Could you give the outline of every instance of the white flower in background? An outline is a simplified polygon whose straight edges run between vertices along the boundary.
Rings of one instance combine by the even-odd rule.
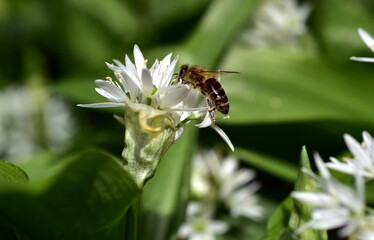
[[[258,204],[258,199],[255,193],[260,187],[258,183],[252,182],[255,177],[255,172],[250,169],[239,169],[239,163],[237,159],[231,156],[227,156],[221,161],[212,161],[212,165],[216,165],[212,168],[212,172],[220,185],[219,190],[219,195],[222,200],[227,206],[232,216],[235,217],[241,216],[256,219],[262,215],[262,211]]]
[[[195,154],[195,155],[192,162],[191,183],[190,181],[192,195],[198,198],[199,199],[207,197],[210,193],[210,191],[214,188],[211,176],[211,171],[207,160],[208,155],[210,155],[210,152],[206,152],[206,154],[205,154],[201,152],[200,154]],[[213,157],[215,157],[215,155],[213,152]]]
[[[111,107],[129,107],[135,112],[140,112],[140,125],[143,130],[150,132],[157,132],[163,130],[148,125],[148,120],[153,119],[159,116],[164,116],[170,120],[170,126],[177,130],[175,139],[178,139],[183,131],[184,124],[190,120],[195,119],[200,119],[208,114],[206,100],[200,105],[198,101],[199,93],[190,89],[190,87],[179,84],[175,84],[172,77],[179,57],[175,57],[171,62],[171,54],[168,55],[161,61],[156,60],[152,67],[148,69],[146,60],[137,45],[134,46],[134,65],[126,54],[125,65],[114,59],[115,64],[106,64],[115,74],[117,81],[110,78],[106,80],[95,80],[97,86],[96,91],[103,96],[107,98],[110,102],[87,104],[80,104],[77,106],[94,108]],[[230,140],[222,130],[211,122],[207,125],[204,120],[203,123],[195,125],[201,128],[210,126],[219,133],[222,138],[227,142],[232,150],[233,146]]]
[[[361,144],[357,141],[351,136],[347,134],[343,135],[347,146],[354,158],[345,158],[343,163],[337,159],[332,157],[330,162],[325,164],[330,168],[350,175],[361,174],[368,179],[374,179],[374,142],[373,138],[369,133],[364,131],[362,134],[364,140]],[[357,173],[357,169],[361,169],[361,171]]]
[[[239,163],[237,159],[229,156],[222,159],[215,151],[211,150],[209,151],[201,152],[194,158],[191,182],[192,193],[196,196],[202,198],[211,198],[210,194],[217,194],[216,198],[224,203],[233,217],[237,217],[241,216],[249,218],[256,219],[262,215],[262,210],[258,204],[258,199],[255,193],[259,188],[259,183],[253,182],[255,175],[254,170],[244,169],[239,169]]]
[[[179,229],[177,234],[180,238],[192,240],[212,240],[216,239],[215,236],[220,235],[226,232],[229,228],[228,223],[221,221],[212,219],[212,214],[207,208],[196,202],[190,202],[187,207],[186,218],[186,222],[181,225]]]
[[[13,160],[30,157],[31,155],[43,150],[48,150],[59,151],[64,149],[68,145],[74,131],[74,126],[71,114],[67,105],[59,98],[49,96],[47,100],[40,103],[35,99],[29,89],[22,87],[11,86],[1,91],[0,96],[0,157],[9,160]]]
[[[364,42],[370,49],[373,53],[374,51],[374,40],[369,33],[368,33],[364,30],[360,28],[359,27],[358,32],[361,38]],[[374,62],[374,58],[360,57],[356,57],[354,56],[350,58],[352,60],[366,62]]]
[[[367,214],[365,208],[364,180],[360,174],[355,174],[355,189],[340,183],[331,176],[325,164],[318,154],[315,155],[315,161],[320,174],[320,176],[318,176],[306,169],[302,170],[312,177],[317,184],[319,191],[315,192],[301,192],[295,191],[290,195],[298,200],[313,206],[312,218],[309,222],[302,226],[297,230],[297,234],[308,228],[326,230],[337,228],[341,228],[338,233],[343,237],[349,236],[358,239],[366,239],[364,238],[359,238],[373,232],[374,228],[373,216]]]
[[[296,0],[268,0],[263,3],[255,14],[253,20],[253,27],[244,32],[243,37],[244,40],[251,45],[259,47],[290,46],[298,46],[300,37],[307,32],[306,21],[310,14],[311,8],[309,4],[298,5]]]

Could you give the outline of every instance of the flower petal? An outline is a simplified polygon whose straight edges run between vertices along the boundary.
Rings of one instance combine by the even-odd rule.
[[[132,62],[128,56],[129,55],[125,55],[125,60],[126,68],[123,70],[134,80],[140,89],[141,87],[141,81],[136,68],[134,64]]]
[[[362,57],[357,57],[354,56],[350,57],[350,60],[365,62],[374,62],[374,58]]]
[[[201,123],[195,125],[196,127],[201,128],[205,128],[213,125],[214,124],[212,120],[208,111],[207,112],[204,119]]]
[[[360,28],[359,27],[358,32],[359,34],[362,39],[369,48],[374,52],[374,40],[371,36],[370,34],[369,34],[364,30]]]
[[[119,69],[120,70],[115,71],[116,77],[120,79],[124,89],[128,92],[129,92],[131,97],[135,99],[139,92],[140,88],[140,84],[138,80],[137,81],[136,76],[130,76],[131,73],[126,66],[125,66],[119,61],[114,59],[113,61],[118,65]],[[111,65],[107,63],[107,66],[113,70],[110,66]]]
[[[328,168],[348,174],[353,174],[353,166],[351,161],[346,162],[342,162],[335,158],[332,157],[330,158],[331,162],[326,163],[326,165]]]
[[[335,208],[321,209],[317,209],[313,212],[312,217],[314,223],[311,227],[318,229],[331,229],[342,226],[343,225],[349,221],[350,216],[348,209],[341,207],[337,207]]]
[[[228,145],[233,152],[235,149],[231,141],[228,136],[227,136],[223,130],[214,124],[211,125],[211,126],[223,139]]]
[[[138,45],[134,45],[134,59],[137,72],[140,79],[142,79],[142,69],[145,68],[146,68],[145,60],[141,51]]]
[[[324,162],[318,153],[315,153],[314,156],[315,162],[320,174],[323,178],[327,180],[331,178],[331,176]]]
[[[97,80],[96,79],[95,84],[108,94],[112,96],[114,96],[112,97],[118,101],[116,102],[125,102],[130,100],[128,98],[124,91],[111,83],[101,80]]]
[[[166,86],[170,84],[170,81],[173,81],[172,76],[174,73],[175,67],[177,62],[179,58],[179,56],[176,56],[170,65],[170,59],[171,58],[167,59],[167,68],[163,70],[162,71],[162,78],[160,84],[160,86]]]
[[[145,68],[143,68],[142,73],[142,83],[143,89],[146,93],[147,96],[150,96],[152,94],[153,88],[153,83],[151,74],[149,70]]]
[[[169,87],[170,91],[169,91],[165,94],[162,96],[160,96],[160,101],[159,103],[162,108],[170,108],[177,105],[184,100],[184,98],[188,95],[189,91],[186,87],[178,85],[174,85]]]
[[[291,195],[292,197],[300,201],[310,204],[314,206],[326,206],[331,205],[335,202],[337,202],[332,197],[324,193],[316,192],[305,192],[295,191],[291,193]]]
[[[370,159],[367,155],[365,151],[363,150],[361,145],[351,136],[347,134],[344,134],[344,139],[346,143],[347,146],[352,154],[353,154],[357,161],[362,162],[363,165],[366,166],[370,166],[372,163]]]
[[[77,106],[81,107],[90,108],[99,108],[116,107],[124,107],[125,105],[126,104],[122,103],[106,102],[101,103],[85,104],[78,104]]]
[[[370,147],[373,143],[373,137],[367,132],[365,131],[362,133],[363,139],[366,145],[370,148]]]

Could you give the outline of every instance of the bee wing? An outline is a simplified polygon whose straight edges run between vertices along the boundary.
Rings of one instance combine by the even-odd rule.
[[[201,70],[197,70],[192,72],[201,73],[206,73],[219,74],[234,73],[239,73],[241,72],[231,71],[220,71],[222,70],[214,71],[209,71]]]
[[[238,74],[241,72],[231,71],[219,71],[221,70],[215,71],[198,70],[192,72],[197,73],[198,73],[217,78],[219,80],[222,75],[225,74]]]

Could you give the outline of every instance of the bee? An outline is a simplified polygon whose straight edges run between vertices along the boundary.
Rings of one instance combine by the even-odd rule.
[[[229,103],[228,98],[218,79],[220,78],[221,74],[226,73],[237,73],[239,72],[223,71],[208,71],[204,67],[198,66],[190,66],[186,64],[181,66],[178,76],[178,79],[180,83],[188,85],[197,90],[200,91],[207,101],[209,114],[213,122],[215,121],[215,109],[223,114],[228,115],[230,106]]]

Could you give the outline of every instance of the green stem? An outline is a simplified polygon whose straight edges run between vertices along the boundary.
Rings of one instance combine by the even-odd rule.
[[[138,197],[133,203],[126,213],[125,230],[125,240],[137,240],[137,236],[138,224],[140,208],[140,197]]]

